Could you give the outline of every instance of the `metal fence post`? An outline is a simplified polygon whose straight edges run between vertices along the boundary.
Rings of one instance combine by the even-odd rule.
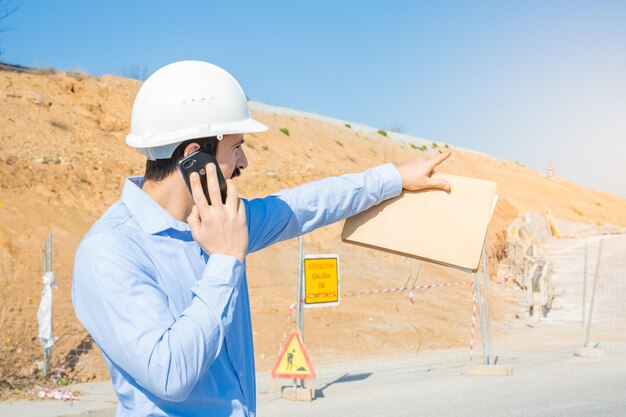
[[[485,334],[483,317],[482,302],[480,287],[480,283],[478,277],[478,272],[475,272],[474,275],[479,311],[479,316],[481,335],[481,340],[483,351],[483,360],[484,364],[488,364],[487,363],[485,344]]]
[[[49,232],[47,245],[44,239],[42,246],[43,268],[43,273],[42,273],[44,288],[42,295],[46,293],[46,288],[50,293],[50,297],[52,297],[51,289],[52,283],[47,283],[47,274],[52,272],[52,246],[53,240],[51,231]],[[43,374],[48,375],[49,371],[50,353],[52,348],[43,346]],[[52,325],[51,309],[50,311],[50,327]],[[52,298],[50,298],[50,303],[52,303]],[[52,308],[52,304],[50,304],[50,309]],[[38,322],[39,320],[39,311],[38,313]]]
[[[52,257],[53,239],[52,234],[53,233],[49,232],[48,241],[48,272],[52,273]],[[49,348],[45,348],[46,366],[47,370],[49,371],[50,356],[51,348],[47,347]],[[50,307],[51,311],[50,322],[51,320],[51,327],[52,325],[52,292],[51,295],[51,303]]]
[[[299,248],[300,246],[298,257],[298,305],[296,321],[296,325],[300,330],[300,335],[302,338],[303,343],[304,341],[304,307],[303,303],[304,297],[304,281],[302,276],[303,272],[302,257],[302,248],[303,244],[302,240],[302,236],[298,237]]]
[[[47,268],[48,264],[47,259],[47,245],[45,239],[42,245],[43,265],[43,269],[42,276],[47,272]],[[49,351],[48,349],[44,347],[43,352],[43,370],[44,376],[47,376],[48,372],[48,361]]]
[[[492,364],[491,334],[490,329],[489,297],[488,286],[488,282],[489,278],[488,275],[487,260],[486,255],[485,246],[483,246],[483,279],[484,289],[485,311],[486,330],[487,336],[487,364]]]
[[[300,335],[302,339],[302,342],[304,342],[304,333],[303,300],[304,296],[303,273],[303,239],[301,235],[298,240],[299,240],[299,250],[298,273],[298,295],[296,315],[296,324],[300,331]],[[294,379],[294,390],[298,385],[298,379]],[[304,380],[300,380],[301,386],[304,387]]]
[[[584,348],[585,342],[585,316],[586,298],[587,276],[588,252],[588,243],[585,239],[585,245],[583,275],[583,280],[582,303],[582,309],[581,332],[581,341]]]
[[[594,279],[591,298],[589,311],[589,315],[583,348],[587,347],[589,341],[589,337],[592,319],[595,301],[595,297],[600,267],[601,257],[602,255],[603,239],[600,239],[597,255],[595,271],[594,275]]]
[[[52,245],[53,239],[52,234],[53,233],[49,232],[48,241],[48,272],[51,272],[52,270]]]

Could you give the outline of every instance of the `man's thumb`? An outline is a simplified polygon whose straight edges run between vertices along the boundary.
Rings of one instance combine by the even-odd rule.
[[[442,179],[432,179],[432,177],[428,183],[429,188],[440,189],[450,193],[451,188],[450,184],[446,181]]]

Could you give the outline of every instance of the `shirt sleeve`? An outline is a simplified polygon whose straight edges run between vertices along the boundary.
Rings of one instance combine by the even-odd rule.
[[[159,276],[141,249],[134,242],[109,232],[90,236],[84,239],[76,253],[72,291],[72,299],[77,316],[98,345],[113,362],[136,381],[139,385],[158,397],[170,401],[181,401],[187,398],[198,380],[218,355],[222,347],[225,332],[231,321],[234,302],[243,272],[243,265],[236,258],[223,255],[211,255],[201,278],[192,290],[194,296],[190,305],[177,317],[173,316],[168,306],[168,298],[159,285]]]
[[[393,164],[386,164],[357,174],[348,174],[312,182],[259,199],[245,200],[249,234],[249,253],[259,250],[276,242],[292,238],[359,213],[385,200],[399,195],[402,189],[402,181],[399,173]]]

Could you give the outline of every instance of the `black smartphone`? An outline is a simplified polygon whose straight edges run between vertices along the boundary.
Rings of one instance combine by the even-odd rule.
[[[210,147],[206,146],[191,154],[179,161],[178,165],[187,186],[191,194],[190,176],[192,172],[198,172],[205,196],[210,206],[211,202],[209,197],[206,174],[206,165],[211,162],[215,164],[222,202],[226,203],[226,182],[218,164],[214,153]]]

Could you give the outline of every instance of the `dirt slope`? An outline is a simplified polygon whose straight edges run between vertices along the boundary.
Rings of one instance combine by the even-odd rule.
[[[0,74],[0,389],[37,374],[37,360],[41,360],[41,347],[37,339],[36,313],[41,289],[41,245],[50,230],[54,237],[53,268],[60,286],[54,293],[54,327],[59,340],[53,351],[53,365],[65,368],[57,373],[64,378],[87,380],[108,376],[97,351],[74,316],[69,297],[74,250],[90,226],[119,195],[125,176],[143,174],[143,157],[124,145],[132,102],[140,82],[109,76],[94,78],[82,74],[47,71],[14,71],[4,66]],[[339,307],[306,311],[308,350],[317,363],[352,357],[405,353],[422,348],[434,349],[468,345],[472,292],[467,284],[414,293],[415,306],[411,304],[407,293],[379,296],[345,297]],[[258,113],[254,115],[271,127],[268,133],[247,135],[246,149],[250,165],[238,183],[242,196],[254,197],[330,175],[360,170],[384,162],[401,162],[435,155],[438,149],[419,150],[392,141],[380,135],[359,133],[345,126],[286,114]],[[458,149],[440,170],[498,181],[500,198],[488,236],[490,263],[494,267],[496,256],[502,256],[504,231],[513,219],[527,211],[542,212],[548,207],[556,218],[580,222],[626,226],[626,200],[587,189],[558,178],[551,180],[521,165]],[[284,242],[248,258],[258,369],[271,369],[284,332],[289,326],[289,306],[296,300],[297,241]],[[305,253],[339,253],[342,267],[342,291],[347,292],[403,286],[419,269],[419,262],[339,243],[340,223],[316,232],[305,239]],[[492,285],[492,317],[495,322],[511,319],[516,311],[511,290],[498,285]],[[422,265],[417,283],[466,283],[469,278],[458,272],[432,265]],[[289,137],[279,131],[288,127]]]

